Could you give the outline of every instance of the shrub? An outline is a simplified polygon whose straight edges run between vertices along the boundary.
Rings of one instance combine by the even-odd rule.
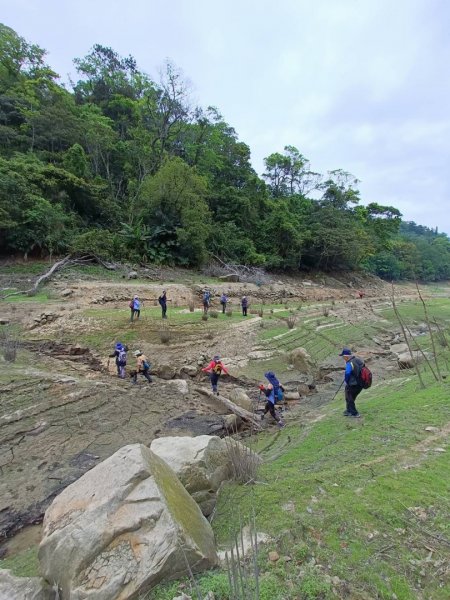
[[[170,341],[171,337],[171,333],[168,327],[166,326],[162,326],[159,331],[159,335],[161,343],[164,344],[168,344]]]
[[[189,312],[193,313],[195,310],[195,303],[194,299],[191,299],[188,304]]]
[[[213,318],[217,319],[218,317],[218,312],[215,310],[210,310],[209,313],[210,317]]]
[[[4,360],[8,362],[15,362],[17,355],[17,349],[19,344],[17,340],[13,338],[10,330],[6,327],[2,327],[0,330],[0,351],[3,356]]]
[[[208,314],[204,313],[203,313],[201,317],[201,318],[203,321],[207,321],[208,319]]]
[[[258,312],[258,316],[262,318],[264,314],[264,311],[261,307]]]
[[[232,438],[225,438],[226,452],[232,467],[232,476],[234,481],[245,484],[256,481],[258,469],[261,463],[260,456],[242,443],[238,443]]]
[[[290,315],[287,319],[287,325],[289,329],[293,329],[296,323],[296,317],[292,315]]]
[[[330,312],[330,311],[328,307],[324,307],[322,312],[324,317],[328,317]]]
[[[226,312],[226,316],[228,317],[232,317],[233,312],[232,309],[227,309]]]

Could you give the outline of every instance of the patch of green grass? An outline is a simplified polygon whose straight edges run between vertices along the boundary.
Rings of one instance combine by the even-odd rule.
[[[48,261],[28,261],[30,262],[17,263],[2,265],[0,265],[0,275],[11,275],[15,274],[20,275],[38,275],[44,272],[50,268],[52,262]]]
[[[302,545],[302,560],[307,553],[332,576],[337,576],[348,584],[356,595],[389,599],[395,593],[400,600],[413,600],[420,596],[445,600],[450,593],[450,585],[442,569],[440,578],[433,576],[440,561],[450,560],[450,508],[448,474],[450,466],[449,452],[435,452],[435,448],[446,446],[445,437],[430,441],[431,433],[424,431],[427,425],[442,427],[448,423],[448,386],[434,384],[429,380],[426,390],[418,390],[416,379],[403,379],[363,392],[357,404],[365,417],[360,420],[350,420],[341,416],[343,405],[342,397],[328,408],[328,416],[305,431],[292,422],[274,438],[268,434],[259,435],[258,447],[266,446],[266,461],[258,478],[265,483],[244,489],[234,484],[227,485],[221,494],[213,526],[219,541],[226,543],[239,528],[240,517],[249,520],[254,509],[258,528],[271,534],[276,544],[281,532],[288,532],[294,548]],[[314,573],[302,578],[298,591],[299,597],[326,598],[326,582]],[[422,522],[410,508],[422,507],[426,515]],[[429,551],[426,546],[433,547],[436,565],[427,563]],[[287,580],[297,567],[289,562]],[[289,501],[295,508],[292,512],[282,508]],[[282,589],[287,579],[280,578],[278,584]]]
[[[55,297],[50,291],[41,291],[33,295],[21,294],[10,297],[5,299],[0,300],[0,304],[6,305],[12,303],[45,303],[53,301],[57,301]]]
[[[0,560],[0,569],[10,569],[14,575],[21,577],[30,577],[39,576],[38,546],[34,546],[14,556]]]

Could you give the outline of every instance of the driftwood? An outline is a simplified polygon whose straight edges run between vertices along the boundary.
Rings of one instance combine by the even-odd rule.
[[[54,263],[49,270],[44,273],[43,275],[39,276],[32,287],[26,290],[22,290],[8,293],[1,297],[2,300],[13,296],[25,294],[28,295],[32,295],[36,294],[40,286],[54,275],[58,271],[68,266],[77,265],[84,265],[93,263],[97,263],[109,270],[113,270],[116,269],[116,265],[111,263],[106,262],[94,255],[88,255],[79,257],[71,255],[69,255],[64,258]]]
[[[254,414],[238,406],[224,396],[214,394],[210,391],[204,388],[199,386],[195,386],[194,388],[197,392],[210,398],[220,402],[225,408],[238,416],[246,423],[252,426],[256,430],[260,431],[262,429],[260,424],[256,418],[255,418]]]

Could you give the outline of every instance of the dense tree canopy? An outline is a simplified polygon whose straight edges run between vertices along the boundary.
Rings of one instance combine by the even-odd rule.
[[[122,57],[111,48],[96,44],[86,56],[73,60],[78,74],[68,90],[58,83],[58,77],[45,62],[45,51],[0,23],[0,253],[59,254],[70,251],[91,252],[109,258],[198,266],[215,256],[225,260],[286,270],[317,268],[327,270],[364,268],[387,278],[441,279],[450,277],[450,242],[446,235],[412,223],[402,223],[400,212],[394,207],[373,203],[362,206],[356,177],[340,169],[323,174],[312,171],[308,159],[293,145],[267,156],[262,179],[251,166],[249,148],[215,108],[193,106],[183,74],[169,61],[163,66],[158,82],[141,72],[132,56]]]

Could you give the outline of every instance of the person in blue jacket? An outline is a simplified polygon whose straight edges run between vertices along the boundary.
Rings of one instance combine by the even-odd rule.
[[[274,386],[270,383],[265,387],[262,383],[259,387],[260,391],[264,393],[266,397],[266,403],[263,415],[261,415],[261,420],[263,420],[268,411],[275,421],[276,421],[279,428],[284,428],[285,424],[280,417],[280,416],[276,414],[275,408],[276,398],[275,400]]]
[[[359,418],[360,414],[356,408],[355,402],[357,397],[362,390],[359,379],[359,373],[364,363],[362,360],[355,356],[349,348],[343,348],[342,352],[338,355],[343,357],[346,363],[344,379],[345,383],[345,389],[346,409],[343,414],[348,417]]]

